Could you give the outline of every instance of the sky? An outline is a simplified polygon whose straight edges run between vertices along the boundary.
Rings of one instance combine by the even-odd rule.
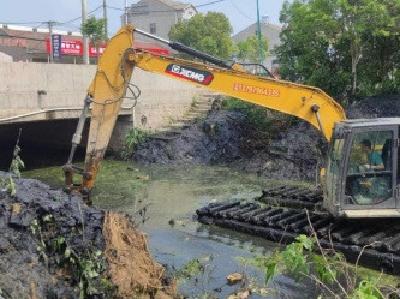
[[[0,23],[28,23],[26,26],[43,28],[47,26],[44,22],[51,20],[62,23],[81,17],[81,0],[0,0]],[[256,0],[223,0],[222,2],[197,8],[199,12],[216,11],[225,13],[228,17],[233,27],[234,34],[244,29],[248,26],[256,22]],[[107,0],[107,5],[114,8],[108,8],[109,30],[110,35],[115,33],[121,25],[121,16],[125,1],[123,0]],[[284,0],[259,0],[261,16],[268,16],[271,23],[278,24],[280,11]],[[98,7],[102,4],[102,0],[87,0],[88,4],[88,11],[92,11],[98,8],[93,14],[98,17],[102,17],[102,9]],[[56,29],[79,31],[80,25],[80,19],[75,21],[60,25],[56,25]],[[196,6],[212,2],[214,0],[187,0],[182,2],[191,3]],[[138,0],[128,0],[128,5],[133,4],[138,2]]]

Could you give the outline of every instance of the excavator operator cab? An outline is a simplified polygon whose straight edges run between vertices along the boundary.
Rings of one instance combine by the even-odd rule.
[[[325,188],[324,207],[335,216],[343,216],[348,218],[389,217],[400,217],[399,174],[399,135],[400,119],[363,119],[359,120],[349,120],[336,123],[330,148]]]
[[[274,76],[268,69],[268,68],[263,65],[259,64],[252,64],[240,63],[239,65],[247,72],[254,75],[262,77],[273,78],[274,78]]]

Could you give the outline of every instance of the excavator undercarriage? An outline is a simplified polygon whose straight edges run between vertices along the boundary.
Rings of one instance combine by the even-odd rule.
[[[370,219],[357,220],[336,218],[320,209],[323,200],[321,191],[304,187],[282,186],[276,186],[264,190],[262,197],[246,202],[237,201],[221,203],[213,203],[196,211],[198,219],[203,224],[219,226],[259,237],[276,242],[286,244],[294,241],[299,234],[316,235],[324,249],[333,249],[344,254],[348,261],[359,262],[360,264],[400,276],[400,224],[397,219]]]

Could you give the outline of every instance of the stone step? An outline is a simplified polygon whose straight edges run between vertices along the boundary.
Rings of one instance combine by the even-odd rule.
[[[181,134],[181,130],[180,127],[173,127],[170,125],[168,126],[162,127],[158,129],[157,130],[154,135],[162,134],[166,133],[172,135],[176,134]]]
[[[190,124],[184,122],[180,122],[178,123],[174,123],[167,126],[164,128],[169,128],[173,130],[185,129],[191,126],[190,125]]]
[[[189,117],[193,117],[193,118],[206,115],[206,113],[200,112],[188,112],[184,114],[183,118]]]
[[[180,131],[163,131],[165,132],[160,132],[153,135],[149,136],[150,139],[164,140],[167,141],[176,139],[180,137],[181,133]]]
[[[195,108],[191,108],[190,112],[206,113],[207,112],[211,110],[211,107],[193,107]]]

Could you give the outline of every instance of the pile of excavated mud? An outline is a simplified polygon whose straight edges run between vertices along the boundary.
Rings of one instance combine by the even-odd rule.
[[[185,164],[216,165],[228,165],[249,172],[253,172],[269,178],[314,179],[317,163],[322,160],[320,151],[324,149],[324,144],[317,130],[303,122],[298,122],[294,125],[289,127],[283,126],[282,130],[277,133],[260,132],[250,125],[244,113],[240,111],[232,111],[217,109],[210,112],[205,120],[200,120],[182,131],[181,135],[173,139],[150,139],[139,145],[133,158],[137,162],[147,164]],[[281,121],[277,121],[277,125],[282,126]]]
[[[314,127],[303,121],[292,122],[292,119],[282,123],[282,119],[276,120],[276,126],[272,123],[275,133],[262,132],[251,126],[245,114],[240,111],[230,111],[218,109],[211,111],[205,120],[201,120],[182,131],[182,134],[173,139],[150,139],[139,145],[133,159],[140,163],[175,164],[189,163],[194,164],[207,164],[228,165],[249,172],[253,172],[264,177],[278,179],[289,179],[314,180],[318,175],[319,169],[323,164],[327,148],[327,144],[322,136]],[[384,96],[360,99],[349,108],[347,114],[351,118],[400,117],[400,96]],[[275,127],[279,127],[278,131]]]
[[[54,190],[39,181],[30,179],[14,179],[16,193],[11,197],[10,190],[1,189],[0,195],[0,299],[28,298],[32,299],[47,298],[52,299],[63,298],[171,298],[175,287],[169,286],[164,276],[164,269],[152,260],[148,250],[145,237],[135,229],[134,223],[128,216],[107,212],[84,205],[79,197],[68,195],[59,190]],[[9,174],[0,173],[1,186],[9,185]]]
[[[347,110],[347,114],[348,118],[354,119],[367,118],[381,118],[400,117],[400,95],[388,95],[384,96],[379,96],[367,97],[353,103]]]
[[[134,158],[137,162],[148,163],[171,164],[185,163],[206,164],[228,163],[240,158],[240,141],[243,134],[243,125],[245,122],[245,117],[243,113],[223,110],[215,110],[210,112],[205,120],[201,120],[183,130],[181,134],[175,138],[171,139],[151,139],[139,145],[135,153]]]

